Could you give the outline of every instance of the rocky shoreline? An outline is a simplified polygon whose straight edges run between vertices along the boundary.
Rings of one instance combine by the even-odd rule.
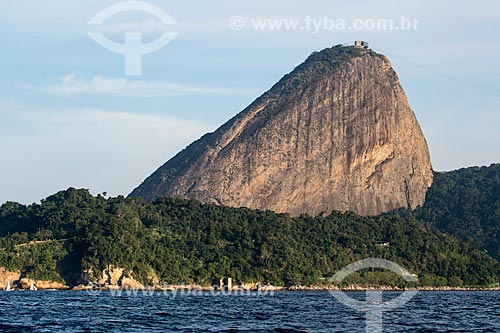
[[[136,290],[159,291],[220,291],[221,289],[213,286],[193,284],[184,284],[170,285],[166,284],[160,285],[158,280],[151,286],[146,286],[137,281],[127,273],[124,269],[111,267],[101,272],[99,279],[92,282],[88,271],[82,274],[82,283],[72,286],[66,285],[60,282],[34,279],[30,279],[23,273],[19,271],[11,272],[0,267],[0,290],[5,290],[9,282],[14,289],[23,290],[29,290],[32,284],[36,286],[38,290],[81,290],[85,291],[94,290]],[[409,287],[403,288],[395,286],[373,286],[353,285],[345,287],[339,287],[332,284],[324,284],[304,286],[300,285],[284,287],[258,283],[248,283],[236,286],[229,289],[223,289],[227,292],[234,292],[257,291],[263,292],[276,291],[396,291],[496,291],[500,291],[500,286],[488,287],[490,286],[466,286],[462,287],[440,286],[427,286]]]
[[[425,292],[446,291],[500,291],[500,287],[484,287],[480,286],[476,287],[453,287],[445,286],[437,287],[427,286],[404,288],[389,286],[349,286],[345,287],[329,286],[293,286],[287,287],[270,285],[250,288],[236,287],[222,290],[218,288],[210,286],[192,285],[145,286],[117,285],[107,285],[103,286],[91,285],[86,285],[68,286],[57,282],[23,279],[13,284],[18,290],[29,290],[32,281],[37,286],[38,290],[71,290],[78,291],[101,290],[105,291],[126,290],[149,291],[167,292],[184,291],[211,292],[217,291],[232,292],[245,292],[296,291],[310,292],[313,291],[340,291],[349,292],[372,291],[400,292],[407,291],[421,291]],[[2,290],[6,288],[0,282],[0,289]]]
[[[253,292],[257,291],[261,292],[278,291],[301,291],[305,292],[318,291],[340,291],[349,292],[372,291],[402,292],[405,291],[466,291],[500,291],[500,287],[437,287],[427,286],[407,288],[402,288],[390,286],[372,286],[368,287],[362,286],[350,286],[346,287],[326,286],[293,286],[289,287],[277,286],[266,286],[258,288],[242,288],[236,287],[224,290],[226,292],[238,292],[249,291]],[[146,286],[134,287],[126,285],[122,286],[118,285],[105,285],[107,286],[83,285],[70,286],[51,281],[33,280],[24,278],[18,281],[13,281],[13,287],[17,290],[29,290],[32,282],[36,286],[38,290],[71,290],[78,291],[101,290],[105,291],[124,290],[153,291],[165,292],[184,291],[199,291],[204,292],[223,291],[220,289],[209,286],[189,285],[155,286]],[[0,283],[0,291],[5,290],[6,286]]]
[[[395,292],[412,291],[500,291],[500,287],[448,287],[450,286],[438,287],[426,286],[407,288],[403,288],[391,286],[372,286],[368,287],[364,286],[350,286],[346,287],[326,286],[292,286],[288,287],[278,286],[270,286],[250,288],[235,287],[224,291],[228,292],[253,291],[302,291],[306,292],[315,291],[343,291],[347,292],[368,291],[391,291]],[[173,286],[155,286],[139,288],[130,288],[118,286],[106,286],[100,288],[103,290],[128,290],[132,289],[137,290],[160,291],[221,291],[220,289],[209,286],[191,285],[177,285]],[[88,290],[95,289],[91,286],[76,286],[69,289],[73,290]]]

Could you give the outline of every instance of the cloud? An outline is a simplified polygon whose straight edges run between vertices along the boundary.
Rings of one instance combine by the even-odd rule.
[[[196,120],[188,120],[161,114],[140,114],[98,109],[88,109],[75,107],[45,108],[0,102],[0,112],[2,119],[0,126],[0,153],[3,157],[0,166],[0,203],[10,200],[31,203],[58,191],[70,187],[89,188],[94,194],[106,191],[111,195],[126,195],[158,167],[186,146],[207,132],[214,130],[213,126]]]
[[[60,79],[56,84],[45,87],[37,87],[21,85],[21,87],[40,90],[47,93],[66,96],[81,95],[93,95],[97,94],[122,96],[131,97],[166,97],[179,95],[196,94],[238,94],[253,93],[252,90],[226,88],[208,87],[202,87],[175,83],[153,82],[138,80],[131,80],[127,78],[105,78],[100,76],[96,76],[89,80],[82,79],[75,74],[68,74]]]

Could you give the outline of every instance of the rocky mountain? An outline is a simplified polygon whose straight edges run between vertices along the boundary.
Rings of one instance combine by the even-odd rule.
[[[426,192],[434,180],[427,143],[393,68],[387,58],[366,48],[350,46],[336,46],[315,53],[240,113],[213,133],[206,134],[163,165],[132,192],[131,196],[153,200],[159,197],[179,197],[223,205],[285,212],[295,216],[302,214],[316,215],[335,211],[350,211],[363,215],[375,215],[402,207],[416,208],[424,203]]]

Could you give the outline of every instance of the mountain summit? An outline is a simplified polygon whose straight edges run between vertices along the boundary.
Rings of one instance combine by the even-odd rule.
[[[179,197],[223,205],[285,212],[295,216],[302,214],[315,215],[334,211],[352,211],[361,215],[375,215],[402,207],[415,208],[423,204],[427,189],[432,185],[433,175],[427,143],[415,116],[409,105],[396,73],[387,58],[364,47],[346,46],[340,45],[314,53],[249,106],[214,132],[205,135],[172,158],[143,182],[130,196],[153,200],[161,196]]]

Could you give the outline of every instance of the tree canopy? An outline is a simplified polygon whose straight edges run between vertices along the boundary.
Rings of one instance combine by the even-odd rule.
[[[370,257],[384,258],[400,264],[419,276],[421,283],[427,285],[490,285],[498,282],[499,264],[485,253],[473,247],[470,243],[439,232],[432,226],[419,223],[411,212],[403,210],[376,217],[361,217],[351,213],[335,212],[327,216],[293,218],[284,214],[240,208],[232,208],[179,199],[162,198],[153,203],[120,197],[106,199],[101,196],[93,196],[88,191],[70,188],[47,198],[40,203],[27,206],[15,203],[5,203],[0,208],[0,265],[9,269],[19,269],[36,278],[62,279],[69,285],[75,284],[83,270],[100,271],[110,265],[122,267],[132,271],[136,279],[149,284],[153,275],[164,283],[193,283],[208,284],[214,277],[229,276],[238,282],[265,282],[280,285],[301,285],[318,283],[354,261]],[[369,280],[370,276],[368,272],[354,278]],[[395,285],[401,280],[392,280]]]

